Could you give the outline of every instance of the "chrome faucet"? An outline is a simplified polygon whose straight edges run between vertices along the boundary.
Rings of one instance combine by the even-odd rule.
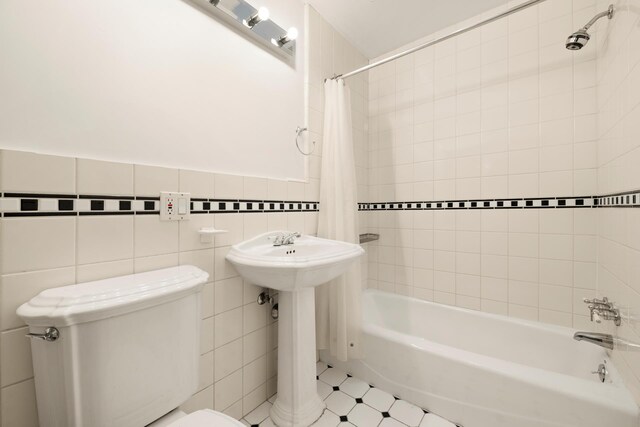
[[[280,234],[275,237],[274,241],[273,246],[292,245],[295,241],[295,239],[301,237],[301,234],[298,232],[291,232],[293,233],[285,234]]]
[[[596,298],[590,299],[585,298],[583,301],[587,304],[590,311],[590,319],[592,322],[601,323],[601,319],[609,320],[613,320],[616,326],[621,326],[621,318],[620,311],[609,301],[607,297],[603,297],[601,300]]]
[[[614,340],[613,336],[609,334],[590,332],[576,332],[573,338],[578,341],[586,341],[591,343],[609,349],[613,350],[614,346]]]

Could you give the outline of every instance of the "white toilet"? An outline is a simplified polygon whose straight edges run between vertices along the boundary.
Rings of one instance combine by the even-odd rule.
[[[29,325],[32,350],[38,411],[41,427],[141,427],[149,425],[155,427],[222,427],[243,426],[240,422],[220,413],[210,410],[201,410],[188,415],[176,409],[197,391],[200,348],[200,308],[201,290],[209,275],[192,265],[167,269],[45,290],[18,309],[17,314]]]

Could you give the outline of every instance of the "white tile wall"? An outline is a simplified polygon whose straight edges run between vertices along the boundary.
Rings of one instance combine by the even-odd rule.
[[[78,159],[76,164],[77,172],[77,192],[81,194],[94,195],[133,195],[133,190],[134,180],[133,176],[134,170],[134,166],[130,164],[116,163],[85,159]]]
[[[63,217],[61,218],[4,218],[0,225],[0,233],[2,253],[1,265],[3,274],[25,272],[71,266],[75,266],[76,240],[76,222],[74,218]]]
[[[134,218],[131,214],[126,216],[87,216],[75,218],[64,218],[70,221],[76,221],[77,242],[76,253],[76,264],[89,264],[133,258]],[[41,219],[45,224],[48,218]],[[22,234],[22,239],[25,239],[25,234]]]
[[[209,272],[212,281],[204,288],[200,383],[199,392],[183,406],[188,411],[207,407],[222,411],[239,418],[254,409],[276,391],[277,341],[277,323],[271,320],[268,307],[259,307],[254,301],[261,288],[243,282],[224,257],[232,244],[267,230],[294,229],[312,234],[316,233],[316,213],[193,215],[191,221],[178,224],[160,222],[157,216],[125,216],[6,218],[0,219],[0,387],[0,425],[37,426],[35,400],[28,342],[22,338],[25,326],[15,314],[16,307],[46,288],[183,264],[193,264]],[[160,191],[186,191],[197,197],[296,200],[318,200],[322,144],[323,78],[368,62],[357,52],[312,9],[308,7],[307,22],[311,49],[307,50],[306,107],[310,139],[317,142],[316,152],[308,159],[308,182],[289,182],[263,178],[224,175],[143,165],[124,164],[0,150],[0,190],[4,192],[26,192],[72,194],[158,196]],[[366,195],[368,96],[366,74],[352,81],[354,129],[360,194]],[[203,244],[195,231],[202,226],[214,226],[229,230],[229,234],[218,236],[213,244]]]
[[[457,200],[486,198],[575,196],[595,194],[597,189],[596,100],[596,42],[579,52],[568,52],[564,46],[565,38],[595,12],[595,1],[552,0],[370,71],[369,96],[368,194],[365,201]],[[367,212],[368,231],[380,233],[379,243],[369,243],[369,286],[453,305],[570,326],[585,324],[584,307],[573,302],[595,293],[594,281],[582,271],[595,271],[596,213],[592,210],[456,211],[416,212]],[[423,40],[427,40],[465,25],[461,23]]]
[[[188,222],[161,222],[158,215],[114,215],[63,217],[0,218],[0,426],[38,426],[29,342],[24,336],[27,327],[15,314],[17,307],[44,289],[182,264],[196,265],[209,273],[211,282],[204,287],[199,391],[183,407],[189,411],[202,408],[213,408],[239,418],[253,410],[276,391],[277,323],[271,319],[269,306],[257,306],[256,298],[262,289],[242,280],[224,257],[231,245],[271,229],[293,229],[315,234],[317,212],[302,213],[193,215]],[[0,191],[61,194],[128,195],[159,196],[159,191],[170,190],[191,192],[194,197],[304,200],[307,194],[318,194],[317,182],[299,183],[145,166],[50,156],[4,150],[0,152]],[[202,244],[196,231],[199,227],[215,225],[230,232],[215,238],[212,244]]]
[[[613,20],[598,27],[597,46],[597,76],[589,78],[597,80],[597,144],[598,184],[600,193],[607,194],[632,190],[640,188],[640,170],[638,163],[640,152],[640,115],[640,51],[637,43],[640,38],[639,17],[636,1],[618,0],[613,2],[616,10]],[[640,262],[640,241],[639,237],[640,212],[636,209],[610,208],[598,210],[598,234],[597,239],[598,277],[597,290],[599,296],[607,296],[621,307],[623,315],[622,326],[616,328],[610,324],[602,325],[602,329],[636,343],[640,342],[640,330],[636,319],[640,310],[640,287],[638,269]],[[616,349],[613,354],[617,366],[622,369],[624,378],[640,402],[640,360],[636,353]],[[597,9],[605,9],[610,3],[598,0]],[[584,256],[592,256],[594,242],[590,243]]]
[[[179,190],[179,170],[145,165],[134,165],[134,194],[137,196],[152,196],[157,197],[161,191],[171,191],[175,192]]]
[[[76,174],[75,159],[65,157],[38,155],[31,153],[16,151],[4,151],[0,156],[0,180],[4,192],[20,192],[29,191],[39,193],[76,193]],[[47,171],[47,180],[40,179],[42,171]]]

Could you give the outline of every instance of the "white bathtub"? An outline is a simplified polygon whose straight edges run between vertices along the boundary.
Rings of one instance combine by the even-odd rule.
[[[572,337],[574,330],[456,308],[383,292],[369,290],[363,293],[364,360],[341,363],[321,352],[321,359],[373,384],[465,427],[549,427],[553,426],[598,427],[639,427],[638,407],[603,349],[590,343],[573,341]],[[597,375],[591,374],[605,359],[610,373],[606,383],[599,382]]]

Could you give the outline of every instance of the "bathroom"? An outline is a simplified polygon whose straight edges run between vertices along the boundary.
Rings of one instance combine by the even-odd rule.
[[[349,0],[229,0],[47,1],[1,0],[0,9],[0,427],[186,426],[351,426],[489,427],[640,426],[640,305],[640,3],[636,0]]]

